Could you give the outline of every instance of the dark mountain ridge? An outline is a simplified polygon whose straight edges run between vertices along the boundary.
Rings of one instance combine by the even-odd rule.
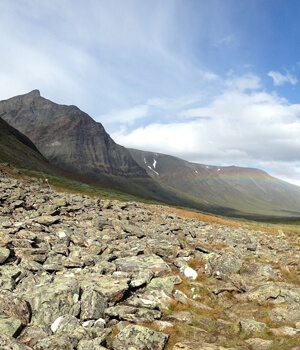
[[[66,170],[76,172],[97,179],[103,175],[107,174],[116,176],[137,178],[148,178],[147,174],[133,159],[127,149],[116,144],[106,132],[101,123],[97,123],[89,116],[75,106],[67,106],[54,103],[40,96],[39,90],[35,90],[30,93],[14,97],[4,101],[0,101],[0,116],[12,126],[31,139],[42,154],[53,164]]]
[[[181,192],[183,197],[186,196],[193,197],[195,201],[202,205],[206,205],[208,211],[218,212],[238,216],[264,216],[300,216],[300,187],[288,183],[273,177],[261,170],[252,168],[246,168],[234,166],[215,166],[193,163],[174,157],[168,155],[131,149],[129,149],[132,155],[139,165],[144,167],[150,176],[165,188],[171,188]]]

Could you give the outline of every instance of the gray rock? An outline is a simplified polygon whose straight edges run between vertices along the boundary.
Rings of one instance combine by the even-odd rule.
[[[174,278],[176,276],[169,276],[167,277],[155,278],[148,284],[148,288],[163,290],[165,293],[170,294],[171,294],[174,288],[175,281]]]
[[[32,349],[28,347],[22,343],[18,341],[12,337],[3,333],[0,333],[0,349],[5,350],[30,350]]]
[[[16,279],[21,275],[22,271],[18,266],[6,265],[1,265],[0,268],[0,277],[1,275],[0,282],[0,289],[3,289],[12,290],[15,288],[16,284]]]
[[[168,335],[161,332],[157,332],[145,327],[140,326],[136,325],[129,325],[123,329],[118,335],[113,338],[112,342],[112,346],[114,350],[123,350],[127,349],[144,350],[154,349],[159,350],[163,350],[165,346],[168,339]]]
[[[0,315],[0,334],[5,334],[14,337],[21,331],[22,327],[22,322],[19,320],[15,318],[7,316]]]
[[[107,301],[102,295],[95,291],[89,288],[86,288],[83,292],[81,299],[81,311],[80,316],[81,320],[86,321],[84,320],[96,319],[104,317],[104,310],[106,309],[108,305]]]
[[[52,283],[49,283],[37,285],[24,293],[23,298],[30,304],[32,312],[32,322],[38,326],[49,328],[50,326],[59,316],[68,314],[76,316],[80,313],[80,304],[78,301],[78,297],[80,294],[80,288],[78,284],[75,280],[66,278],[56,277]]]
[[[18,337],[18,341],[23,342],[21,343],[26,343],[30,348],[34,348],[35,345],[42,339],[48,337],[48,335],[42,328],[34,326],[30,326],[23,329],[21,333]]]
[[[267,325],[265,323],[259,322],[253,319],[241,319],[240,322],[240,326],[241,330],[247,333],[259,333],[267,329]]]
[[[0,247],[0,264],[2,264],[6,261],[10,254],[10,250],[6,248]]]
[[[118,305],[120,306],[115,306],[108,308],[105,310],[105,314],[111,317],[116,317],[123,320],[132,321],[137,323],[140,322],[153,322],[153,321],[161,318],[161,312],[157,310],[153,310],[146,308],[141,308],[130,306],[122,305]]]
[[[59,216],[44,215],[39,217],[38,217],[34,219],[34,221],[40,224],[44,225],[49,226],[55,223],[59,222],[60,218]]]
[[[9,316],[13,317],[20,320],[23,325],[27,325],[30,321],[31,317],[31,312],[28,303],[22,298],[18,296],[14,293],[7,290],[0,290],[0,313],[4,313]]]
[[[75,350],[78,343],[77,341],[67,336],[63,335],[53,335],[42,339],[34,346],[34,350]]]
[[[129,280],[128,278],[118,278],[111,276],[102,276],[98,274],[92,273],[88,273],[86,274],[80,274],[77,278],[79,282],[82,289],[84,290],[88,289],[92,289],[102,295],[110,304],[114,304],[122,298],[126,290],[130,287],[128,286]]]
[[[166,262],[161,258],[156,255],[140,255],[140,256],[124,258],[117,259],[115,262],[118,270],[122,271],[131,272],[135,272],[146,269],[150,269],[154,274],[154,276],[158,277],[169,272],[170,272],[170,268]]]
[[[267,350],[271,349],[272,345],[273,345],[273,341],[271,340],[267,340],[259,338],[251,338],[244,341],[248,344],[249,344],[252,350]]]
[[[171,314],[166,317],[166,320],[171,320],[169,321],[183,323],[191,325],[193,324],[193,315],[191,312],[187,311],[179,311]]]
[[[101,338],[97,338],[90,340],[81,340],[78,344],[78,350],[106,350],[108,349],[101,345],[103,343],[103,339],[100,337]]]

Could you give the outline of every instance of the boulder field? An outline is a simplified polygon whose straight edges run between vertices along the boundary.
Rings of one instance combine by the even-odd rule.
[[[132,202],[122,202],[57,191],[41,181],[27,178],[15,178],[1,170],[0,180],[0,349],[27,350],[106,350],[142,350],[185,349],[202,350],[251,349],[255,350],[284,349],[299,350],[300,336],[300,280],[299,276],[300,240],[296,234],[290,236],[280,230],[275,234],[251,230],[241,223],[232,226],[206,222],[181,216],[169,207]]]

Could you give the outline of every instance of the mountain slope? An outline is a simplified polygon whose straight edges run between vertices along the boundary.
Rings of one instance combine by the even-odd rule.
[[[18,96],[0,102],[0,117],[31,139],[43,155],[53,164],[66,170],[71,171],[97,179],[101,178],[101,175],[110,175],[135,178],[148,178],[147,174],[133,159],[128,151],[123,147],[116,144],[106,132],[101,124],[96,122],[84,112],[73,106],[58,105],[40,96],[39,90],[35,90],[27,94]]]
[[[48,161],[41,154],[36,147],[30,140],[30,139],[11,126],[0,117],[0,162],[5,163],[9,163],[17,167],[26,169],[37,170],[41,168],[48,167],[49,165]]]
[[[10,163],[18,167],[34,170],[43,169],[48,173],[89,183],[93,181],[99,184],[134,195],[180,205],[188,205],[171,190],[165,190],[149,176],[145,170],[136,163],[127,149],[116,144],[105,131],[102,125],[74,106],[58,105],[40,96],[39,90],[35,90],[27,94],[14,97],[4,101],[0,101],[0,117],[3,122],[0,126],[2,131],[0,143],[1,153],[0,161]],[[22,144],[24,140],[30,145],[30,150]],[[14,139],[17,133],[19,140]],[[39,157],[44,160],[40,163]]]
[[[182,197],[192,197],[198,203],[206,206],[208,211],[223,213],[228,215],[241,216],[254,216],[252,217],[264,216],[291,217],[300,216],[300,187],[292,185],[283,181],[277,179],[258,169],[244,168],[232,166],[226,167],[220,167],[191,163],[178,158],[162,154],[129,149],[135,160],[147,171],[149,175],[165,188],[171,188],[180,192]]]

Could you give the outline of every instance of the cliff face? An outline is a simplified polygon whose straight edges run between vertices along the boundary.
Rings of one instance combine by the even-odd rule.
[[[128,177],[148,178],[146,171],[139,166],[125,148],[116,144],[106,132],[101,123],[95,122],[91,117],[74,106],[58,105],[40,96],[39,90],[35,90],[27,94],[14,97],[0,102],[0,116],[11,125],[30,138],[44,156],[53,164],[67,170],[97,179],[98,176],[105,175],[110,175]]]

